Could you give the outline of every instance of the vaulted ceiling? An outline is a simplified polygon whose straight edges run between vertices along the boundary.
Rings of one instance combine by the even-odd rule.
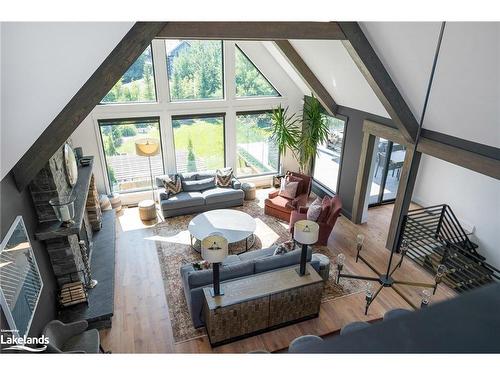
[[[1,103],[1,179],[5,176],[129,30],[133,23],[2,23],[1,28],[1,78],[2,82]],[[447,23],[427,113],[423,127],[496,147],[500,147],[500,74],[499,70],[500,42],[500,23]],[[420,120],[427,86],[441,23],[377,23],[361,23],[361,27],[416,119]],[[387,112],[364,78],[340,41],[319,41],[291,40],[292,45],[338,104],[387,117]],[[272,53],[304,93],[308,93],[308,89],[278,54]],[[263,42],[269,51],[273,51],[272,42]]]

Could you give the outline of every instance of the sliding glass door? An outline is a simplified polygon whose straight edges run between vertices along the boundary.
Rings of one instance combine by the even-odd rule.
[[[401,172],[406,151],[404,146],[382,138],[377,138],[375,146],[372,178],[369,201],[370,206],[393,202],[396,196],[400,178]]]

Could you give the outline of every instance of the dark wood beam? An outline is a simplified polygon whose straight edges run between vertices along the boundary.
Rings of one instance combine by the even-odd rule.
[[[394,122],[394,123],[408,142],[415,143],[419,127],[418,123],[399,91],[379,58],[373,49],[357,22],[339,22],[340,28],[347,38],[342,42],[356,64]]]
[[[417,151],[412,147],[407,147],[405,157],[401,171],[396,198],[394,205],[386,244],[386,248],[390,250],[394,249],[396,250],[399,244],[398,241],[404,216],[407,214],[411,201],[421,157],[421,153]]]
[[[454,147],[458,148],[480,155],[484,156],[488,158],[500,161],[500,149],[495,147],[479,143],[456,137],[446,134],[430,130],[425,128],[421,130],[421,137],[448,145]]]
[[[362,223],[362,219],[368,187],[371,186],[369,179],[371,168],[375,141],[376,137],[369,132],[364,132],[361,153],[358,170],[353,205],[351,221],[357,224]]]
[[[419,141],[417,148],[419,152],[438,158],[474,171],[494,178],[500,181],[500,159],[483,155],[477,152],[470,151],[459,147],[447,144],[440,141],[427,138],[422,136]]]
[[[213,39],[236,40],[276,40],[299,39],[316,39],[339,40],[345,39],[345,36],[336,22],[168,22],[162,30],[157,35],[158,38],[185,39]]]
[[[109,91],[120,78],[142,53],[164,26],[165,22],[137,22],[123,38],[104,61],[39,137],[13,168],[13,172],[17,187],[20,191],[25,188],[58,149]]]
[[[363,131],[371,134],[377,137],[387,139],[393,142],[406,146],[411,145],[411,143],[408,143],[399,130],[395,128],[383,124],[368,120],[363,121]]]
[[[324,108],[330,115],[334,115],[337,111],[337,103],[304,61],[288,40],[275,40],[275,44],[306,84],[311,91],[320,102]]]

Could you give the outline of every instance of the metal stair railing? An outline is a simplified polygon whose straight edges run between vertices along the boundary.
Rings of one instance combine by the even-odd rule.
[[[408,241],[408,257],[429,271],[434,275],[439,264],[445,264],[448,270],[442,281],[450,287],[458,291],[466,291],[495,281],[500,280],[500,270],[487,263],[485,258],[477,252],[477,245],[471,241],[450,207],[446,204],[438,205],[411,210],[405,215],[399,244],[403,240]]]

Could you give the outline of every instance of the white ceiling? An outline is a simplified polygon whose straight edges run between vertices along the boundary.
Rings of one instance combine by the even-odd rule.
[[[424,127],[433,130],[495,147],[500,147],[500,23],[462,23],[447,23],[445,29],[434,80],[429,100],[428,108],[424,122]]]
[[[340,41],[310,40],[291,40],[290,42],[299,54],[337,103],[337,104],[376,114],[385,117],[389,116],[346,50]]]
[[[134,23],[90,23],[86,22],[64,23],[1,23],[1,163],[0,167],[2,179],[29,148],[93,73]]]
[[[362,22],[361,28],[400,92],[416,119],[420,121],[424,101],[435,52],[441,23],[437,22]]]

